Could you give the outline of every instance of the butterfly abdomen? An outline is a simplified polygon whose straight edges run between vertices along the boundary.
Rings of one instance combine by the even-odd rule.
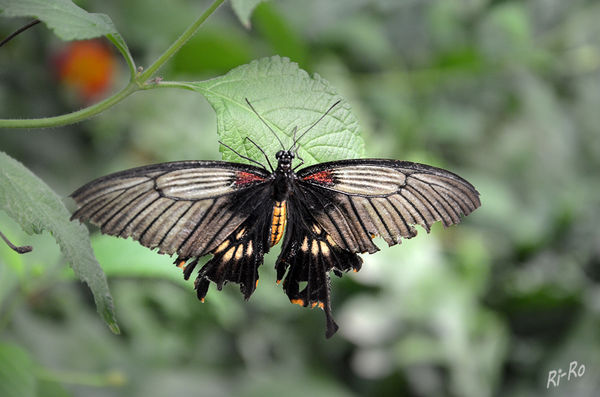
[[[287,216],[286,213],[286,201],[276,201],[274,205],[271,225],[270,240],[270,246],[276,245],[280,240],[283,235],[285,228]]]

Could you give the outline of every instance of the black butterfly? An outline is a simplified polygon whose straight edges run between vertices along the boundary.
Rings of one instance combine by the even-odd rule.
[[[217,161],[182,161],[146,166],[115,173],[95,180],[78,189],[71,195],[79,207],[71,219],[87,220],[100,227],[103,233],[137,240],[143,245],[164,254],[178,254],[176,262],[187,280],[203,255],[214,255],[199,271],[195,283],[198,298],[203,302],[211,281],[220,289],[229,281],[239,284],[246,300],[253,294],[258,282],[258,269],[266,252],[280,240],[287,226],[281,252],[276,263],[277,278],[292,303],[324,309],[327,325],[326,337],[330,337],[339,329],[331,316],[330,271],[339,276],[350,270],[358,271],[363,263],[357,253],[373,253],[379,250],[371,239],[379,235],[391,246],[399,243],[401,238],[413,238],[417,233],[413,225],[419,224],[428,231],[433,223],[440,221],[446,226],[459,223],[462,215],[467,215],[480,206],[479,194],[469,182],[446,170],[412,162],[378,159],[358,159],[321,163],[295,171],[303,162],[292,168],[294,158],[299,158],[296,143],[336,106],[337,102],[324,115],[296,139],[290,149],[277,152],[275,170],[262,149],[248,138],[264,154],[270,169],[222,144],[256,165]],[[264,121],[247,100],[251,109]],[[307,283],[301,290],[300,282]]]

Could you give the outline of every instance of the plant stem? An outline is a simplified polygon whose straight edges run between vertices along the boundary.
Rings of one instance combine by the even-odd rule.
[[[122,100],[137,90],[137,86],[133,81],[124,88],[118,92],[102,101],[83,109],[70,113],[58,116],[30,119],[0,119],[0,128],[41,128],[62,126],[76,123],[98,114]]]
[[[150,89],[169,86],[172,87],[187,88],[184,83],[180,84],[173,82],[161,85],[160,83],[145,83],[149,78],[195,34],[198,29],[202,24],[225,0],[215,0],[207,10],[191,25],[183,32],[179,38],[144,71],[133,77],[129,84],[113,95],[95,104],[80,110],[70,113],[58,116],[30,119],[0,119],[0,128],[42,128],[63,126],[76,123],[96,115],[113,106],[135,92],[142,89]],[[125,57],[131,72],[134,65],[133,59]],[[110,39],[115,43],[114,37]]]
[[[211,6],[191,25],[190,25],[176,41],[172,43],[170,47],[153,63],[143,72],[138,76],[138,80],[143,82],[147,80],[173,55],[192,37],[201,25],[225,0],[215,0]]]

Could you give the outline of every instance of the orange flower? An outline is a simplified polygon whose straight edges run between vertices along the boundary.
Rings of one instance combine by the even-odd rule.
[[[69,43],[58,55],[55,62],[58,74],[58,78],[60,81],[78,94],[80,98],[87,102],[94,100],[107,91],[110,87],[112,83],[116,64],[115,59],[107,46],[99,40],[88,40],[86,41],[78,41]]]

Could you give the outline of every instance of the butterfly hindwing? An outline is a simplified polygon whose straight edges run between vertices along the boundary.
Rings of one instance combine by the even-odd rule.
[[[269,240],[273,205],[266,195],[261,201],[261,205],[233,232],[214,249],[210,252],[213,256],[202,268],[199,272],[195,282],[195,287],[199,299],[203,301],[211,281],[217,285],[219,291],[225,283],[232,282],[240,284],[240,290],[247,300],[254,291],[258,282],[258,268],[263,262],[264,254],[268,252],[270,247]],[[184,277],[188,279],[197,263],[197,257],[188,264],[184,265],[190,258],[179,257],[175,263],[184,269]]]
[[[319,307],[325,311],[327,324],[326,336],[331,337],[336,331],[338,327],[331,314],[330,273],[331,269],[338,275],[349,270],[359,271],[363,260],[357,255],[339,247],[331,237],[310,214],[306,202],[299,200],[300,196],[291,196],[289,202],[289,220],[281,252],[276,264],[278,282],[283,279],[283,288],[291,302],[306,307]]]

